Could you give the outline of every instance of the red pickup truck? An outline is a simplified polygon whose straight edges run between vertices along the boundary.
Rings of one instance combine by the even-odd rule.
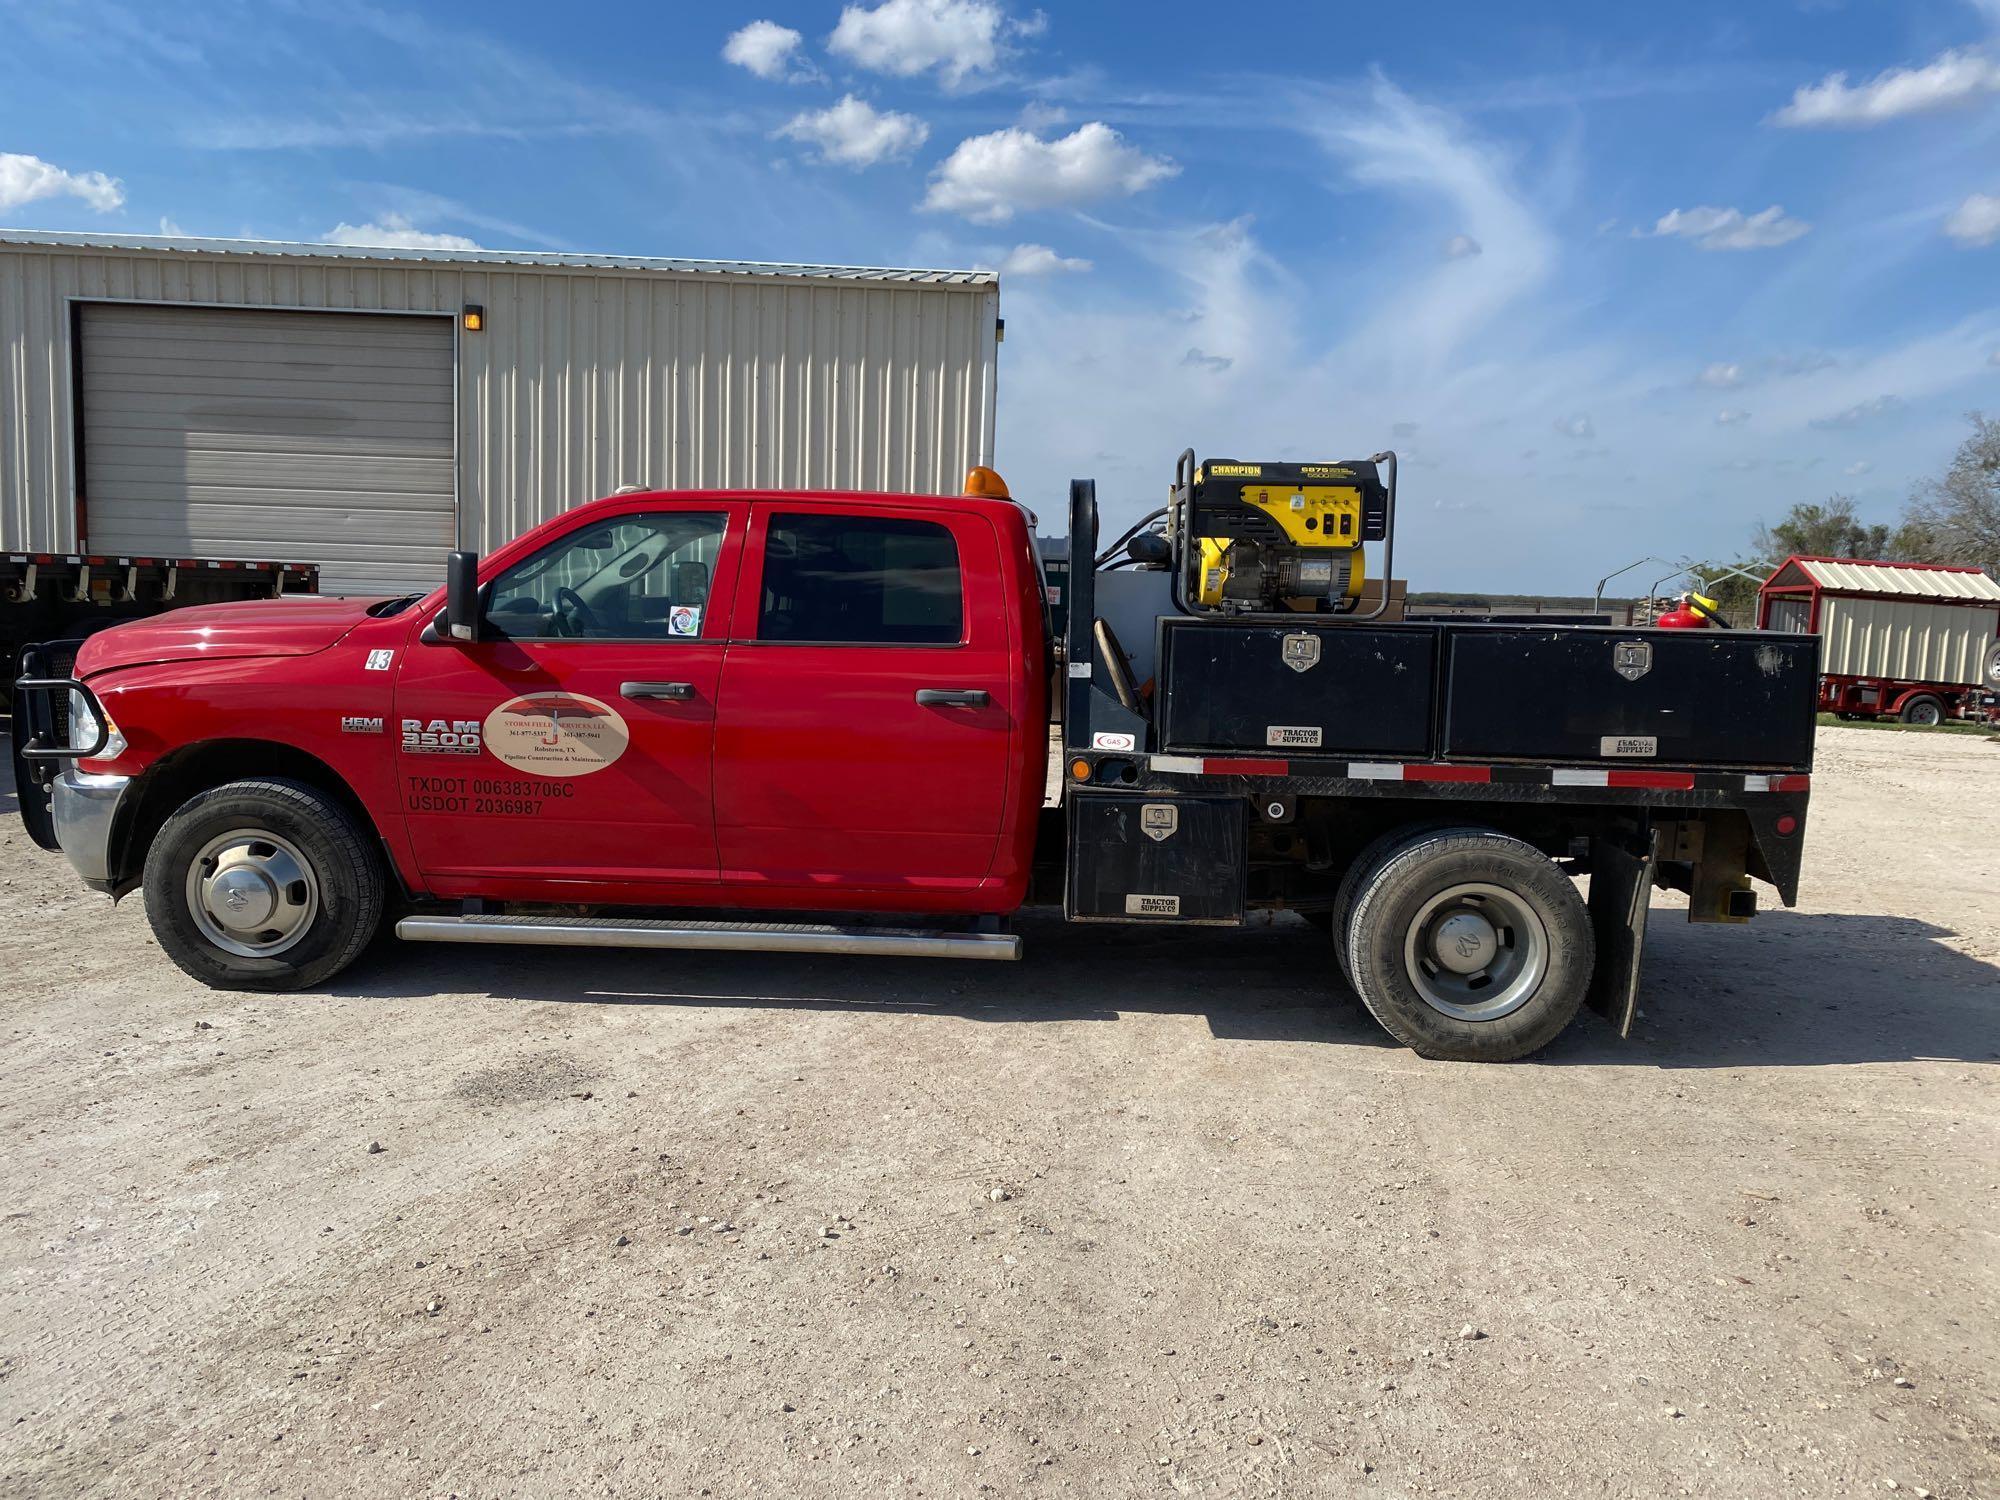
[[[1595,762],[1613,734],[1665,723],[1695,695],[1686,674],[1654,668],[1661,690],[1582,724],[1591,758],[1462,750],[1475,699],[1454,699],[1446,628],[1321,622],[1313,633],[1184,617],[1164,601],[1149,685],[1093,611],[1094,491],[1072,492],[1072,619],[1067,642],[1050,640],[1031,515],[1005,496],[734,492],[629,493],[577,507],[481,559],[454,553],[445,588],[400,599],[289,598],[186,609],[26,653],[18,743],[24,815],[45,785],[54,842],[88,884],[117,898],[143,886],[150,923],[175,963],[217,988],[288,989],[321,984],[356,958],[391,909],[406,939],[1017,957],[1007,917],[1029,901],[1060,901],[1074,920],[1234,923],[1256,908],[1290,908],[1334,928],[1339,968],[1393,1033],[1428,1055],[1500,1059],[1535,1049],[1559,1032],[1587,997],[1629,1028],[1646,900],[1655,879],[1694,891],[1700,919],[1740,920],[1754,911],[1746,870],[1795,890],[1811,720],[1810,658],[1762,663],[1738,744],[1688,747],[1668,763]],[[1540,632],[1559,637],[1541,685],[1516,683],[1528,711],[1632,632]],[[1249,713],[1287,727],[1239,746],[1218,703],[1248,691],[1285,700]],[[1067,702],[1061,805],[1048,807],[1051,713]],[[1805,723],[1805,753],[1760,731],[1778,718]],[[1595,872],[1588,909],[1567,873]],[[1140,571],[1165,564],[1135,541]]]

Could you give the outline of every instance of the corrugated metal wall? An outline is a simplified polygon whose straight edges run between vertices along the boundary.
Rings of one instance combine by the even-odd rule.
[[[1995,642],[2000,610],[1967,605],[1826,597],[1821,600],[1820,630],[1823,640],[1821,671],[1827,674],[1877,677],[1972,685],[1981,681],[1985,655]]]
[[[71,311],[74,299],[253,307],[455,313],[468,302],[484,307],[486,331],[458,333],[458,456],[460,545],[487,549],[534,523],[627,483],[651,487],[778,486],[953,493],[970,465],[992,462],[997,286],[810,279],[756,274],[555,270],[307,260],[296,256],[0,247],[0,547],[57,551],[83,546],[74,526]]]

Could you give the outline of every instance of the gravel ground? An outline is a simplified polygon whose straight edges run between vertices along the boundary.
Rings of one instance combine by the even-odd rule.
[[[1658,895],[1642,1023],[1625,1044],[1588,1016],[1536,1062],[1489,1067],[1426,1063],[1390,1044],[1328,973],[1324,939],[1290,917],[1236,933],[1138,934],[1029,918],[1024,965],[386,947],[323,994],[248,998],[200,990],[158,954],[135,897],[113,911],[9,823],[0,852],[0,984],[9,1068],[0,1099],[0,1493],[162,1495],[1789,1495],[2000,1494],[2000,1216],[1998,751],[1978,740],[1824,729],[1802,906],[1740,928],[1688,927]]]

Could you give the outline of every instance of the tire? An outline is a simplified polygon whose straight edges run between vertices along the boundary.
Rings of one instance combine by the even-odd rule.
[[[1568,1025],[1583,1002],[1595,962],[1594,937],[1586,908],[1572,881],[1531,845],[1490,830],[1460,827],[1428,831],[1391,847],[1363,877],[1347,921],[1345,949],[1350,980],[1368,1010],[1391,1035],[1426,1058],[1461,1061],[1506,1061],[1529,1055],[1549,1043]],[[1456,951],[1449,965],[1439,957],[1448,949]]]
[[[1920,694],[1905,702],[1897,717],[1901,723],[1923,726],[1934,726],[1942,723],[1945,715],[1943,701],[1932,694]]]
[[[1361,849],[1342,875],[1330,914],[1330,928],[1339,971],[1352,987],[1356,987],[1350,964],[1347,934],[1354,906],[1364,886],[1398,849],[1451,827],[1443,822],[1424,825],[1399,827],[1379,836]],[[1477,830],[1458,829],[1463,833]]]
[[[298,990],[322,983],[347,967],[374,937],[383,911],[385,878],[372,838],[338,802],[310,784],[275,778],[231,782],[194,796],[166,820],[147,854],[143,883],[149,921],[163,949],[179,968],[211,988],[274,991]]]

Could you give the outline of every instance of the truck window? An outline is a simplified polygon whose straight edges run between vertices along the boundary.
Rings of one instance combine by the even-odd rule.
[[[726,528],[722,513],[637,513],[566,534],[502,573],[489,590],[485,620],[493,635],[518,640],[555,639],[692,639],[721,632],[709,619],[707,607],[712,571]]]
[[[958,644],[963,634],[962,586],[957,547],[947,526],[915,519],[817,514],[778,514],[771,516],[767,532],[758,636],[759,640],[849,644]]]

